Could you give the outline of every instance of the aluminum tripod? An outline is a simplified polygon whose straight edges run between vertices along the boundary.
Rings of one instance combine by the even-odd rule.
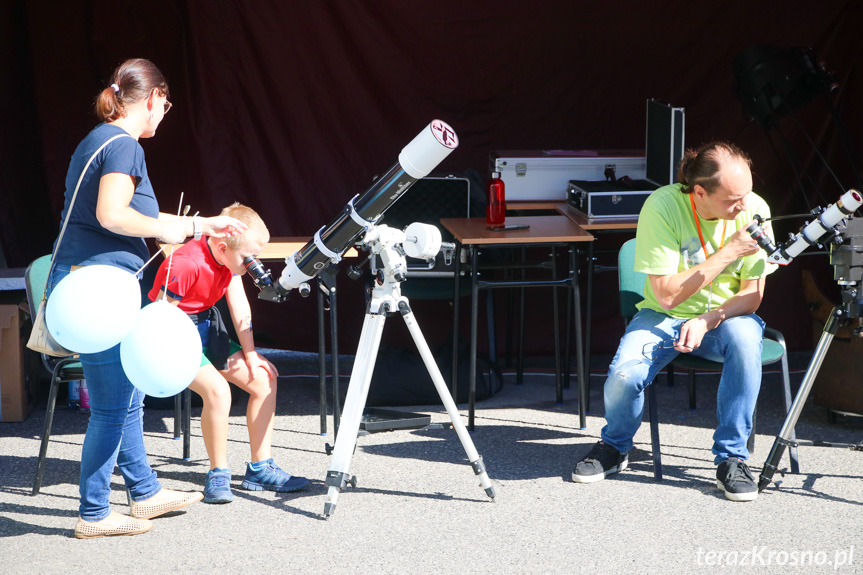
[[[771,483],[785,449],[790,446],[797,446],[793,432],[830,345],[840,326],[849,323],[850,319],[863,317],[863,301],[860,287],[863,282],[863,219],[850,217],[832,224],[835,233],[830,246],[830,262],[834,267],[834,277],[842,288],[841,303],[834,307],[828,319],[800,387],[760,474],[757,491],[762,491]],[[855,190],[849,190],[840,200],[820,216],[832,214],[829,221],[858,208],[863,204],[863,197]],[[788,248],[780,244],[781,249],[774,248],[771,256],[788,254]],[[859,327],[853,331],[859,337],[863,332],[863,328]],[[800,240],[795,240],[793,252],[799,249]]]
[[[408,299],[400,293],[400,284],[405,278],[404,255],[396,244],[404,240],[404,234],[397,232],[394,237],[386,233],[375,234],[370,232],[365,236],[373,253],[381,255],[384,267],[377,276],[364,321],[329,470],[326,479],[328,489],[324,509],[324,516],[328,517],[334,512],[340,492],[349,484],[356,486],[356,480],[349,472],[352,455],[355,450],[358,433],[369,390],[385,322],[387,315],[399,313],[405,322],[451,420],[475,474],[479,477],[481,486],[493,501],[495,494],[494,488],[486,472],[484,464],[471,439],[424,337],[409,306]],[[379,226],[376,230],[391,232],[386,226]]]

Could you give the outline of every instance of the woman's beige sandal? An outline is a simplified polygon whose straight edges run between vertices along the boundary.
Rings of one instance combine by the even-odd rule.
[[[150,520],[131,517],[113,511],[108,517],[100,521],[94,522],[89,522],[79,518],[74,530],[75,537],[81,539],[115,536],[134,535],[144,533],[152,529],[153,524]]]
[[[203,499],[203,494],[200,492],[185,492],[170,490],[164,488],[154,496],[144,501],[133,501],[130,510],[130,515],[135,518],[150,519],[185,507]]]

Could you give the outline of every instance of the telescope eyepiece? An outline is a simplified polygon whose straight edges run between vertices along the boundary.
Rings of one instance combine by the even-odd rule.
[[[257,258],[253,256],[247,256],[243,261],[245,268],[252,278],[255,284],[259,289],[263,289],[268,286],[272,286],[273,282],[270,270],[265,269],[261,261]]]
[[[745,228],[750,237],[764,250],[769,254],[771,254],[776,251],[776,247],[762,227],[763,219],[757,215],[755,217],[755,221]]]

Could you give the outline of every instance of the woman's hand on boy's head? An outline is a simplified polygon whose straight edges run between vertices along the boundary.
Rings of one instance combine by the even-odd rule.
[[[225,238],[244,233],[249,228],[246,224],[235,218],[227,216],[216,216],[202,219],[203,234],[211,237],[220,238]]]

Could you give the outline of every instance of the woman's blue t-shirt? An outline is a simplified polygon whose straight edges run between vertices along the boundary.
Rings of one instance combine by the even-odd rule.
[[[70,265],[88,265],[103,264],[123,268],[133,273],[138,271],[149,257],[149,251],[144,239],[117,234],[104,228],[96,218],[96,208],[101,177],[110,173],[128,174],[134,178],[135,190],[129,206],[145,216],[158,218],[159,208],[147,171],[144,152],[138,141],[131,137],[119,137],[102,149],[89,166],[80,186],[67,228],[55,257],[55,262]],[[85,164],[99,147],[113,136],[128,133],[114,125],[103,123],[93,129],[79,144],[72,157],[67,175],[64,208],[61,215],[61,224],[65,220],[71,199]]]

